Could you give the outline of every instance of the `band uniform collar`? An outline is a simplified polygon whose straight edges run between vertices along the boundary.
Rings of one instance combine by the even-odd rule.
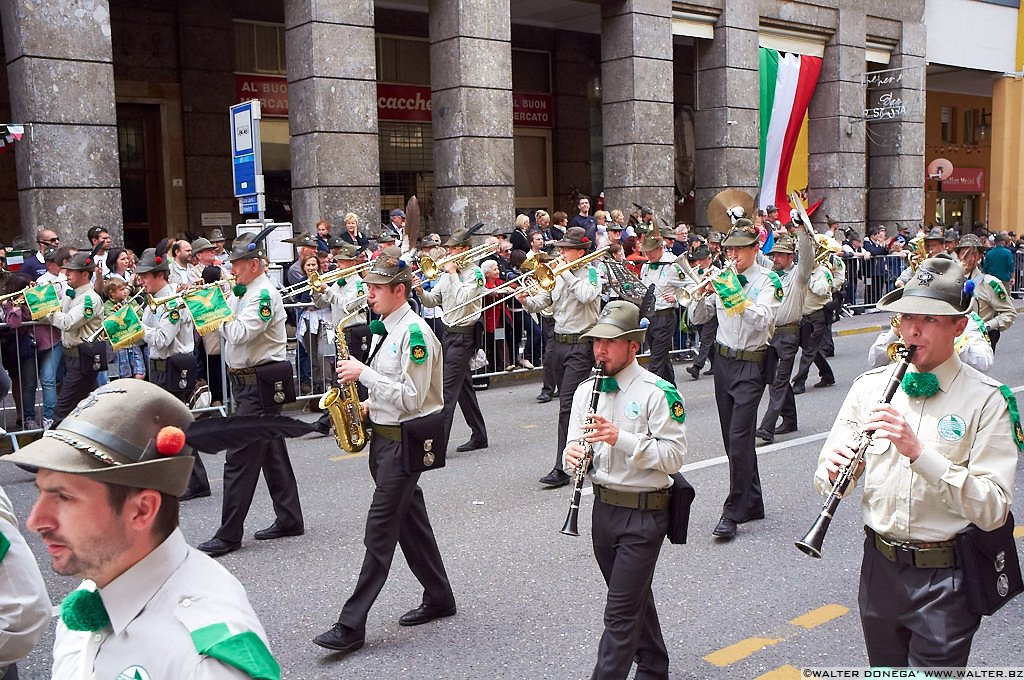
[[[398,308],[386,316],[382,318],[382,321],[389,334],[399,326],[401,321],[407,313],[411,311],[411,308],[407,300]]]
[[[957,352],[953,351],[952,355],[944,362],[930,371],[936,376],[939,382],[939,388],[944,393],[948,393],[950,390],[954,381],[961,371],[962,363]],[[911,365],[908,370],[910,372],[919,372],[915,366]]]

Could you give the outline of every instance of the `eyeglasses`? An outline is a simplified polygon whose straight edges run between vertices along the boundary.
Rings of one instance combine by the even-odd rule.
[[[60,241],[59,237],[54,237],[54,238],[47,240],[39,240],[36,242],[43,245],[50,244],[56,244]]]

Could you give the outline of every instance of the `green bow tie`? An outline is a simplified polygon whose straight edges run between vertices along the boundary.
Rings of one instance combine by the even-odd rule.
[[[80,589],[72,592],[61,602],[61,618],[67,628],[76,631],[97,631],[101,630],[110,624],[110,619],[98,591]]]
[[[663,262],[649,262],[648,264],[649,268],[653,270],[657,270],[660,267],[671,263]]]
[[[346,283],[346,279],[342,278],[337,280],[336,284],[338,287],[342,287],[347,284]]]
[[[932,373],[912,373],[908,372],[904,376],[901,382],[901,387],[906,394],[911,397],[923,397],[928,398],[935,394],[939,389],[939,381],[936,375]]]
[[[741,287],[746,287],[748,280],[744,275],[738,273],[737,278]]]
[[[232,289],[233,292],[236,297],[240,298],[244,296],[247,290],[246,286],[242,284],[235,284]]]
[[[614,377],[605,377],[601,379],[601,383],[599,387],[599,390],[606,393],[619,391],[619,385]]]
[[[369,329],[372,334],[377,335],[386,335],[387,331],[385,326],[381,320],[375,319],[369,323]]]

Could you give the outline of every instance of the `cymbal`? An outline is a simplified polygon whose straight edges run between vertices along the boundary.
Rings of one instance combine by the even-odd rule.
[[[750,218],[753,212],[754,200],[748,193],[740,189],[725,189],[714,196],[709,203],[707,210],[707,221],[716,232],[727,233],[732,227],[732,221],[727,211],[736,206],[742,206],[745,216]]]

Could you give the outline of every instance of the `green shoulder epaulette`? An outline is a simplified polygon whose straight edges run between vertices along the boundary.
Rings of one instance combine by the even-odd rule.
[[[1000,301],[1007,301],[1007,295],[1005,289],[1000,281],[994,278],[989,281],[990,286],[996,294]]]
[[[477,286],[479,287],[485,285],[483,273],[481,268],[477,266],[474,266],[474,274]]]
[[[281,676],[280,666],[260,637],[252,631],[233,634],[225,623],[217,623],[192,631],[191,636],[196,649],[200,655],[211,657],[240,670],[255,680],[280,680]]]
[[[686,413],[683,400],[676,387],[671,383],[663,379],[658,379],[655,384],[664,392],[668,404],[671,417],[675,420],[681,423],[685,423],[686,417]]]
[[[11,544],[9,540],[1,531],[0,533],[0,562],[1,564],[7,553],[10,548]]]
[[[592,266],[588,266],[588,271],[589,283],[593,286],[597,287],[599,284],[598,273],[596,268]]]
[[[1011,421],[1013,436],[1018,450],[1024,450],[1024,430],[1021,425],[1020,416],[1016,399],[1011,389],[1004,384],[999,387],[1000,392],[1006,401]]]
[[[784,295],[782,281],[778,274],[772,270],[768,274],[775,291],[775,296],[777,300],[781,301]]]
[[[268,289],[265,288],[260,291],[259,302],[259,314],[261,319],[265,322],[269,322],[272,317],[272,308],[270,295]]]
[[[409,324],[410,346],[410,357],[413,362],[417,364],[423,363],[428,355],[426,343],[422,332],[418,324],[414,322]]]

